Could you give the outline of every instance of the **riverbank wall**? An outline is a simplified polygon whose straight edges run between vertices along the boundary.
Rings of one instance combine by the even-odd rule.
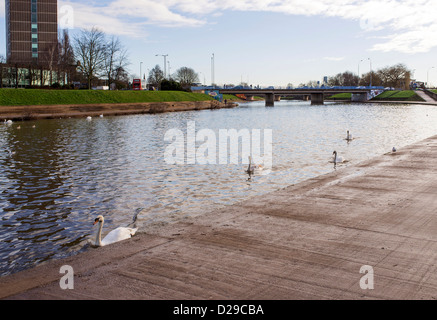
[[[22,120],[49,119],[75,117],[81,117],[105,115],[152,114],[168,112],[186,111],[231,108],[238,106],[238,104],[230,102],[226,104],[213,100],[205,101],[189,101],[167,102],[152,102],[130,103],[116,103],[94,104],[49,105],[13,106],[0,106],[0,121],[13,120],[17,121]]]
[[[0,299],[73,299],[222,300],[285,300],[304,299],[337,300],[362,299],[437,299],[437,135],[424,140],[352,166],[344,167],[340,164],[330,173],[214,211],[206,209],[203,215],[184,219],[137,234],[131,239],[100,248],[93,248],[69,258],[49,261],[34,268],[0,278]],[[70,270],[72,289],[64,288],[66,271]]]

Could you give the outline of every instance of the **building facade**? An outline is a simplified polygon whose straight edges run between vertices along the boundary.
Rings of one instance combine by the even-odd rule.
[[[57,7],[57,0],[6,0],[6,40],[7,64],[36,65],[45,64],[54,59],[55,50],[58,40]]]

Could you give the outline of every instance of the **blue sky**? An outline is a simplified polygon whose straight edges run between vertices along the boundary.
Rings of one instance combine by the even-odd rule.
[[[131,63],[129,67],[131,73],[139,75],[141,61],[143,74],[158,64],[163,68],[164,58],[155,54],[167,54],[171,73],[183,66],[192,67],[207,84],[211,84],[211,59],[213,52],[215,59],[215,82],[219,84],[228,83],[238,84],[242,80],[254,85],[269,86],[286,86],[289,82],[296,86],[311,80],[322,80],[324,76],[331,76],[344,71],[369,72],[371,62],[373,70],[398,63],[404,63],[411,69],[418,80],[426,81],[429,74],[429,83],[437,85],[437,0],[393,0],[314,0],[310,1],[294,0],[162,0],[123,0],[77,1],[61,0],[59,4],[59,23],[68,26],[72,36],[82,28],[98,27],[107,33],[117,35],[128,50]],[[5,54],[4,9],[4,0],[0,0],[0,54]]]

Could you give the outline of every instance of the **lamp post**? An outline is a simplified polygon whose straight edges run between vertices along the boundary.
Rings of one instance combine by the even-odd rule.
[[[215,60],[214,53],[212,53],[211,62],[211,86],[214,86],[214,60]]]
[[[368,58],[368,59],[370,63],[370,88],[372,85],[372,63],[370,58]]]
[[[166,67],[167,61],[166,63],[166,58],[168,55],[169,54],[161,55],[157,54],[154,56],[163,56],[164,58],[164,78],[166,78]]]
[[[358,77],[360,77],[360,63],[364,60],[362,59],[361,59],[358,64]]]
[[[436,67],[432,67],[428,69],[427,74],[427,83],[426,85],[428,88],[429,84],[429,71],[434,68]]]
[[[146,82],[146,85],[148,91],[149,89],[149,82],[150,70],[148,67],[147,70],[148,78],[145,78]]]

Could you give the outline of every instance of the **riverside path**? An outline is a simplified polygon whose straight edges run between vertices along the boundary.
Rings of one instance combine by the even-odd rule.
[[[62,260],[53,260],[35,268],[0,278],[0,298],[8,299],[243,299],[436,299],[437,292],[437,135],[422,141],[356,165],[343,168],[339,166],[332,172],[280,190],[211,212],[205,208],[205,215],[185,219],[137,235],[131,239],[105,247],[93,249]],[[74,289],[64,291],[60,286],[60,267],[68,264],[74,271]]]

